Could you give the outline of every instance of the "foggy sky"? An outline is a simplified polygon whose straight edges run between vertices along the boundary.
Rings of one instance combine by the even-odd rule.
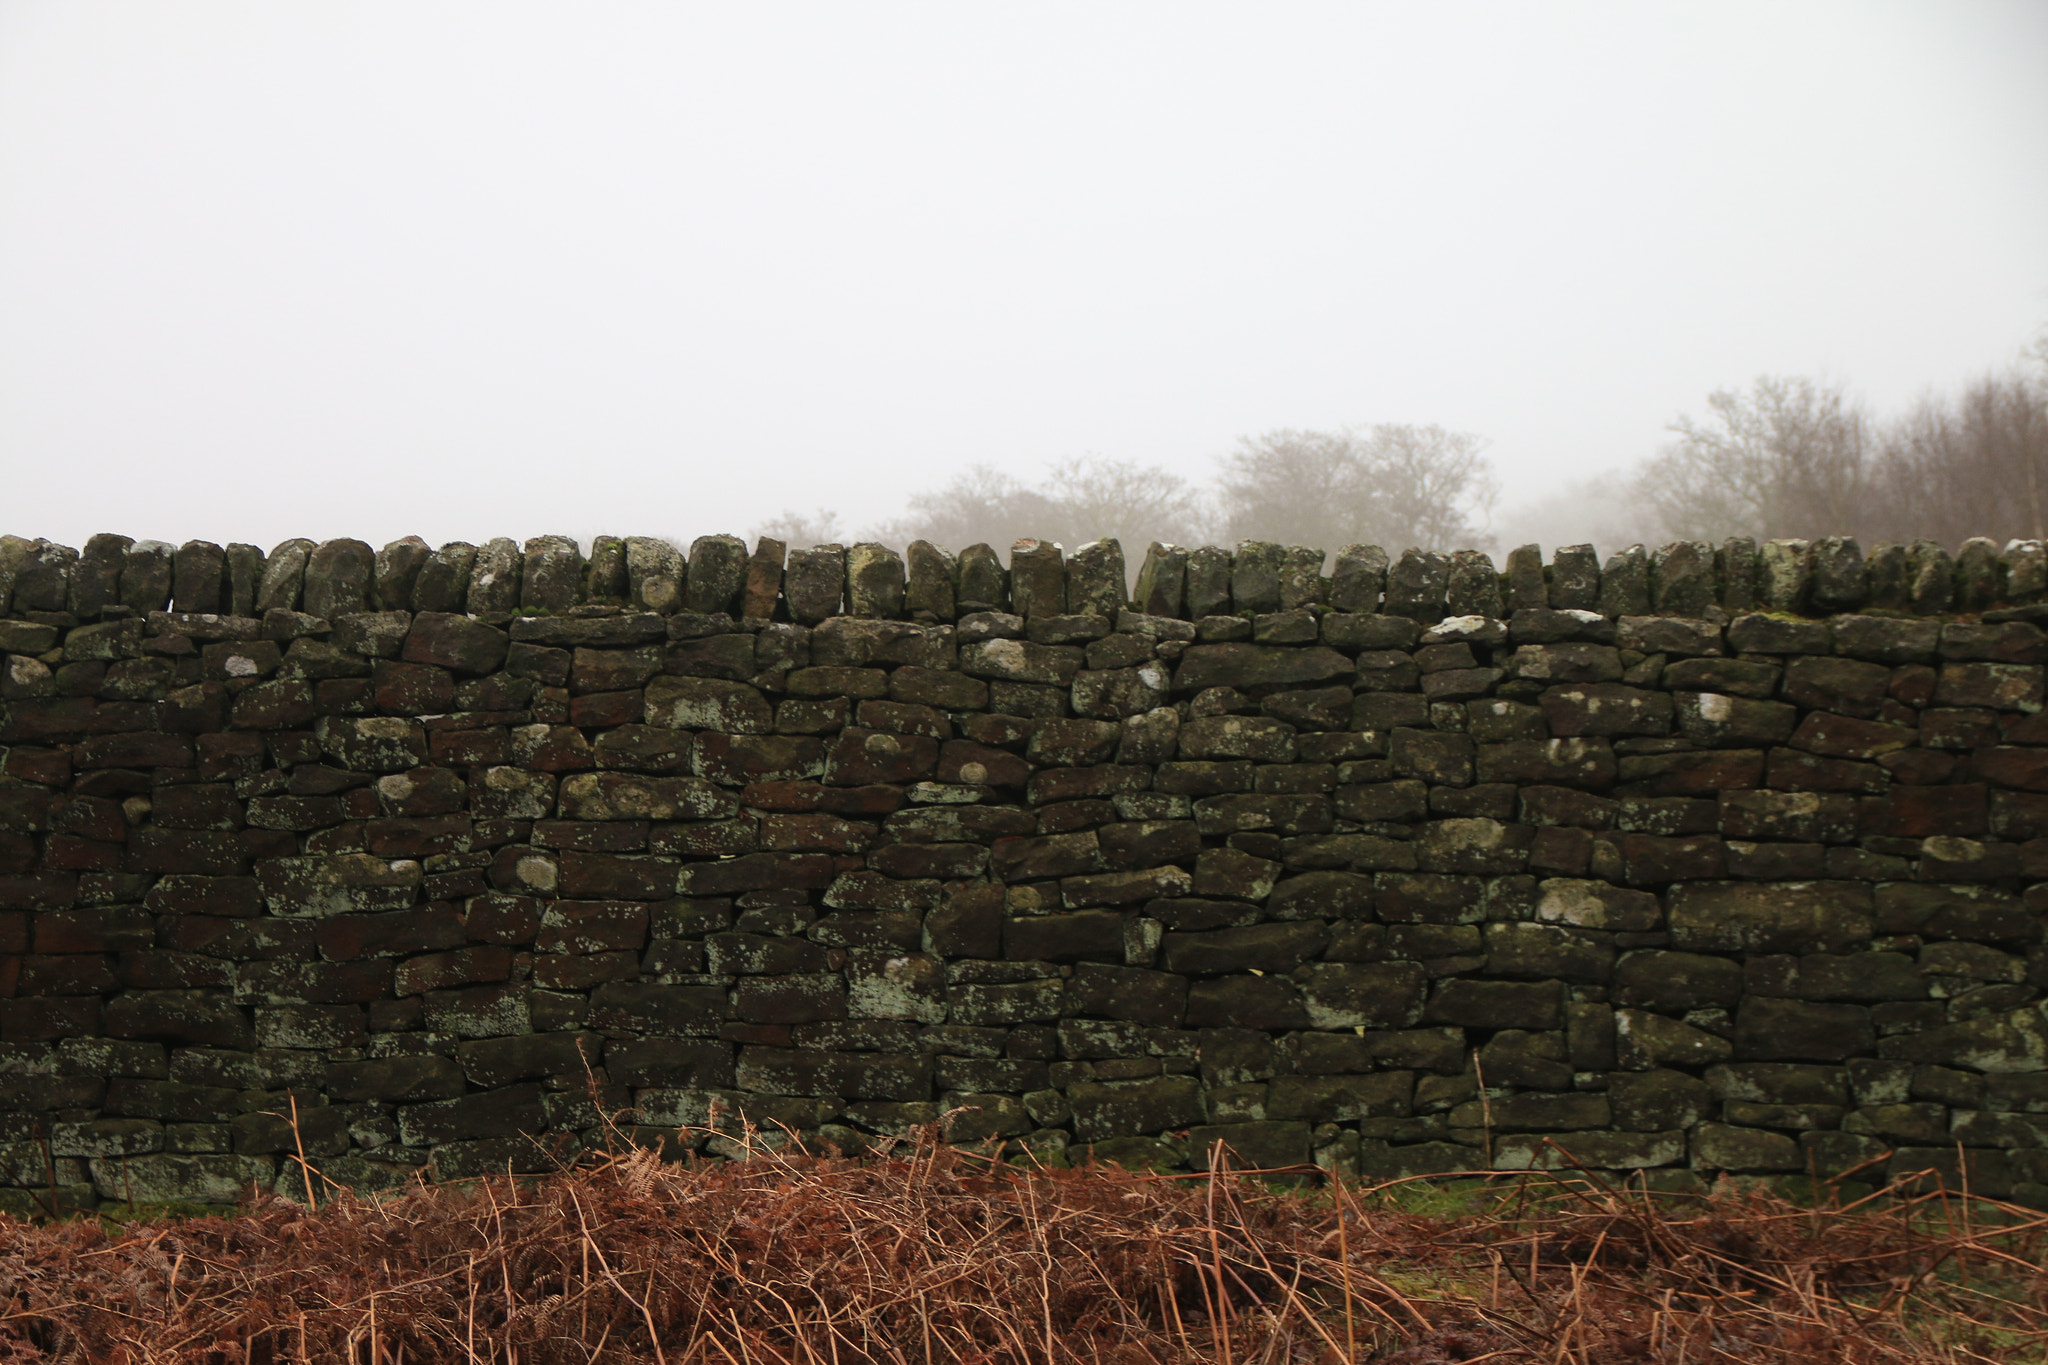
[[[1204,475],[1238,436],[1277,427],[1430,421],[1487,435],[1511,505],[1654,453],[1673,417],[1766,371],[1838,378],[1885,411],[2008,362],[2048,323],[2048,15],[2040,0],[1904,3],[742,5],[738,4],[0,2],[0,530],[79,543],[101,529],[176,541],[622,534],[740,533],[786,508],[833,507],[855,531],[978,459],[1021,472],[1089,451]]]

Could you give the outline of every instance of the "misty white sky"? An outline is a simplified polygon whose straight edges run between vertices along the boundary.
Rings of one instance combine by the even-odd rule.
[[[1239,435],[1276,427],[1429,421],[1486,434],[1511,504],[1654,452],[1674,415],[1766,371],[1839,378],[1884,410],[2010,361],[2048,322],[2048,5],[2039,0],[1818,3],[1014,4],[236,3],[0,1],[0,530],[79,543],[100,529],[175,541],[335,537],[742,533],[785,508],[834,507],[855,531],[977,459],[1028,472],[1089,451],[1206,474]]]

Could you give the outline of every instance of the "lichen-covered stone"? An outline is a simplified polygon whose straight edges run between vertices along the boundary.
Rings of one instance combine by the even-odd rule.
[[[1669,892],[1669,921],[1673,947],[1689,952],[1839,952],[1868,940],[1874,931],[1870,888],[1852,883],[1766,883],[1708,882],[1677,885]]]
[[[1651,560],[1651,593],[1654,610],[1661,614],[1692,618],[1702,617],[1717,600],[1715,577],[1715,554],[1712,546],[1704,542],[1676,542],[1658,548]]]
[[[953,555],[927,541],[919,540],[911,543],[906,550],[907,575],[905,609],[913,618],[926,617],[940,621],[953,621],[958,614],[956,606],[959,565]]]
[[[272,858],[257,865],[257,878],[270,913],[289,918],[318,917],[356,913],[376,913],[406,909],[415,903],[422,880],[422,867],[417,861],[388,859],[357,853]]]
[[[475,547],[464,542],[450,542],[424,554],[412,575],[409,586],[410,607],[419,613],[461,614],[466,606],[467,590],[477,552]]]
[[[1288,546],[1284,549],[1281,567],[1280,611],[1291,612],[1326,601],[1330,582],[1321,572],[1325,559],[1324,551],[1315,547]]]
[[[1615,1011],[1617,1061],[1624,1070],[1640,1071],[1671,1067],[1697,1067],[1725,1061],[1733,1055],[1732,1043],[1716,1034],[1659,1013],[1638,1009],[1622,1008]]]
[[[302,597],[306,613],[330,620],[345,614],[368,610],[374,569],[374,551],[363,541],[352,539],[337,539],[321,543],[311,551],[305,567]]]
[[[1918,615],[1939,615],[1949,611],[1955,599],[1955,564],[1945,547],[1931,540],[1920,539],[1913,542],[1908,550],[1911,566],[1911,608]]]
[[[1964,541],[1957,551],[1954,563],[1955,594],[1954,605],[1956,610],[1964,612],[1980,612],[2002,600],[2004,593],[1999,554],[1995,542],[1983,537],[1973,537]]]
[[[848,610],[856,617],[895,619],[903,615],[906,580],[903,561],[894,551],[878,544],[860,543],[848,548],[846,561]]]
[[[1061,615],[1067,612],[1065,567],[1061,547],[1051,542],[1026,537],[1017,541],[1010,552],[1009,584],[1012,607],[1016,614],[1027,618],[1034,615]]]
[[[1747,537],[1730,537],[1715,552],[1715,572],[1719,590],[1718,602],[1723,609],[1731,613],[1753,611],[1758,603],[1758,551],[1754,540]]]
[[[480,675],[492,672],[504,661],[510,641],[505,631],[465,616],[446,613],[423,611],[412,617],[400,654],[406,661],[446,668],[465,674]]]
[[[1801,539],[1775,539],[1764,543],[1759,549],[1758,572],[1758,599],[1767,611],[1786,613],[1803,613],[1809,608],[1812,583],[1812,548],[1809,542]]]
[[[148,1156],[96,1158],[90,1163],[94,1187],[102,1199],[143,1204],[180,1204],[233,1205],[253,1189],[268,1189],[275,1174],[276,1162],[270,1156],[251,1155],[162,1153]]]
[[[1593,546],[1584,544],[1557,548],[1553,553],[1547,605],[1554,610],[1596,611],[1599,605],[1601,577],[1598,556]]]
[[[1812,611],[1825,614],[1853,611],[1864,605],[1868,595],[1868,579],[1865,559],[1859,543],[1853,537],[1831,536],[1815,542],[1811,552],[1811,576],[1808,602]]]
[[[1609,557],[1601,572],[1598,607],[1601,614],[1611,618],[1647,615],[1651,605],[1648,554],[1642,545],[1632,545]]]
[[[1508,612],[1513,613],[1531,610],[1547,610],[1549,606],[1549,589],[1542,563],[1540,546],[1528,544],[1509,551],[1504,562],[1503,576],[1506,584],[1505,603]]]
[[[1798,1171],[1804,1169],[1804,1156],[1798,1143],[1792,1138],[1780,1133],[1719,1123],[1702,1123],[1693,1133],[1691,1142],[1693,1163],[1697,1166],[1741,1172]]]
[[[495,538],[481,547],[472,559],[466,606],[468,614],[498,620],[508,617],[518,608],[524,560],[517,544],[508,538]]]
[[[735,613],[746,577],[748,553],[744,542],[732,535],[711,535],[697,538],[688,551],[683,609],[694,613]]]
[[[1912,605],[1912,569],[1907,546],[1881,541],[1870,545],[1865,557],[1866,593],[1863,605],[1866,609],[1889,612],[1910,610]]]
[[[163,542],[144,540],[132,544],[123,555],[118,603],[139,614],[162,610],[170,603],[174,548]],[[296,577],[292,586],[295,594],[298,586]],[[311,548],[311,542],[305,542],[307,549]],[[303,566],[302,560],[299,567],[302,576]]]
[[[1503,614],[1504,608],[1499,575],[1489,556],[1477,550],[1460,550],[1451,554],[1446,583],[1446,610],[1451,617],[1474,616],[1497,618]]]
[[[1422,624],[1432,624],[1446,616],[1450,566],[1449,558],[1441,553],[1410,548],[1388,570],[1384,609],[1387,615],[1404,617]]]
[[[415,610],[415,586],[432,552],[419,536],[408,536],[386,545],[374,555],[370,599],[377,610]]]
[[[1125,567],[1122,547],[1113,537],[1090,542],[1076,549],[1067,564],[1067,610],[1074,613],[1091,613],[1112,618],[1129,605],[1125,589]]]
[[[1075,1137],[1082,1141],[1093,1141],[1114,1136],[1147,1134],[1199,1124],[1203,1120],[1199,1084],[1191,1077],[1168,1076],[1142,1080],[1100,1082],[1078,1081],[1067,1089],[1073,1111]]]
[[[1377,545],[1354,544],[1342,548],[1336,556],[1328,601],[1334,610],[1345,612],[1372,613],[1379,611],[1389,562],[1386,552]]]
[[[2048,594],[2048,544],[2038,539],[2014,539],[2007,544],[2000,556],[2000,570],[2005,586],[2005,599],[2016,604],[2034,603]]]
[[[962,615],[978,611],[1007,612],[1011,605],[1009,576],[995,550],[986,544],[977,544],[962,551],[959,558],[959,586],[957,604]]]
[[[27,545],[14,560],[12,603],[16,613],[31,611],[60,612],[66,610],[71,593],[70,579],[79,559],[78,550],[39,537]]]
[[[68,610],[85,620],[95,619],[109,607],[120,604],[120,579],[134,540],[129,537],[101,532],[88,540],[72,573],[69,584]],[[162,603],[153,603],[149,609],[157,609]]]
[[[530,612],[564,613],[577,602],[583,575],[583,559],[576,541],[567,536],[547,535],[528,539],[523,550],[520,609]]]
[[[2035,1004],[2022,1008],[1933,1029],[1926,1032],[1881,1039],[1880,1055],[1888,1058],[1967,1069],[1998,1075],[2029,1073],[2048,1070],[2048,1008]]]
[[[685,561],[680,551],[668,541],[650,537],[627,537],[624,542],[626,593],[629,604],[640,609],[663,613],[673,612],[680,607],[686,578]]]

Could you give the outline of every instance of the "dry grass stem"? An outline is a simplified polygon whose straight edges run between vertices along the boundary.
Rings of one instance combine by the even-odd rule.
[[[433,1365],[586,1365],[591,1361],[750,1365],[1193,1365],[1450,1365],[1564,1365],[1738,1361],[1748,1365],[2012,1365],[2048,1361],[2048,1275],[2040,1260],[2048,1219],[1990,1201],[1902,1185],[1848,1207],[1796,1205],[1755,1190],[1727,1188],[1708,1197],[1654,1196],[1581,1180],[1523,1180],[1511,1195],[1473,1191],[1457,1209],[1413,1183],[1284,1190],[1227,1169],[1220,1150],[1202,1177],[1017,1169],[947,1148],[928,1135],[894,1153],[855,1160],[750,1142],[744,1162],[664,1164],[656,1152],[628,1146],[548,1178],[427,1186],[375,1202],[340,1193],[318,1210],[255,1193],[236,1216],[133,1223],[0,1221],[0,1362],[104,1362],[108,1365]],[[325,1180],[303,1166],[308,1198]]]

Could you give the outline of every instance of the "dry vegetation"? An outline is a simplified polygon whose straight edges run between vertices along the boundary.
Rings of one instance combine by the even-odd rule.
[[[185,1362],[656,1362],[761,1365],[963,1362],[1343,1362],[1748,1362],[2024,1362],[2048,1359],[2048,1277],[2037,1256],[2045,1218],[1978,1200],[1891,1190],[1851,1205],[1807,1208],[1750,1189],[1688,1199],[1525,1181],[1508,1194],[1420,1195],[1422,1187],[1283,1190],[1246,1176],[1160,1176],[1114,1170],[1020,1172],[925,1141],[864,1162],[766,1151],[741,1163],[664,1164],[653,1151],[626,1148],[551,1178],[418,1189],[381,1202],[338,1197],[317,1212],[265,1195],[236,1215],[122,1224],[98,1219],[36,1225],[0,1218],[0,1361]]]

